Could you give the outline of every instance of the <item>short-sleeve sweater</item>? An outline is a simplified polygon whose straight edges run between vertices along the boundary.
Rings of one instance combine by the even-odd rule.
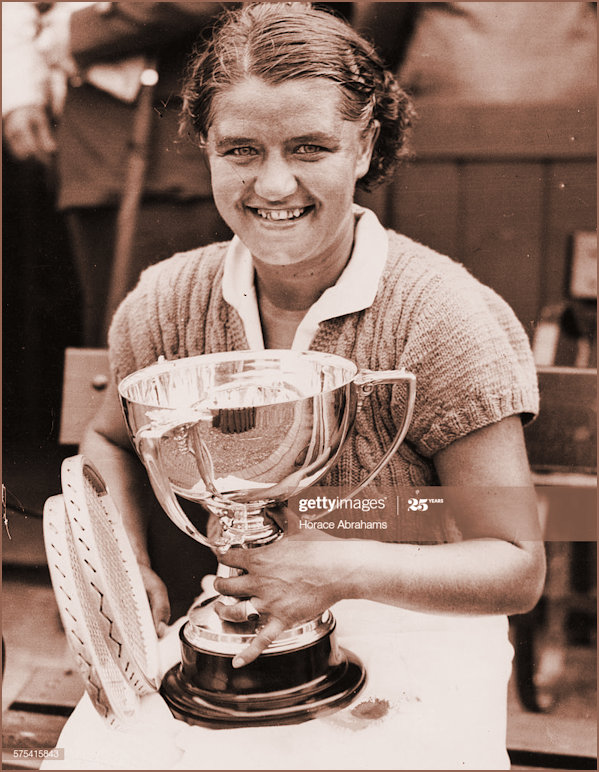
[[[394,231],[388,231],[389,245],[388,256],[373,304],[368,309],[321,322],[310,347],[349,358],[360,368],[382,370],[404,368],[416,375],[416,406],[405,443],[376,480],[383,486],[425,486],[439,484],[432,459],[440,449],[473,431],[516,414],[529,421],[539,408],[536,374],[527,336],[509,306],[492,290],[478,282],[462,265]],[[110,362],[117,382],[130,373],[156,362],[159,356],[172,359],[214,352],[249,349],[243,324],[236,310],[222,298],[223,265],[228,243],[221,243],[179,254],[147,269],[116,313],[109,335]],[[337,465],[322,483],[328,485],[352,485],[365,477],[391,443],[405,404],[405,393],[401,386],[379,386],[357,413],[354,430]]]

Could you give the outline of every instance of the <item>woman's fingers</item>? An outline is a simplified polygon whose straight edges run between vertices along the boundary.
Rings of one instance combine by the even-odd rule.
[[[239,668],[255,660],[286,628],[285,622],[275,617],[271,617],[257,633],[251,644],[244,650],[233,658],[232,662],[233,668]],[[234,622],[258,621],[260,610],[260,601],[253,597],[248,600],[241,600],[235,604],[228,605],[219,601],[215,602],[215,610],[222,620]]]
[[[260,615],[259,602],[255,597],[249,600],[242,600],[232,604],[228,604],[218,601],[215,603],[214,608],[219,617],[224,621],[237,622],[257,621]]]
[[[255,580],[247,574],[227,578],[221,577],[217,577],[214,583],[214,589],[219,593],[223,595],[242,598],[249,597],[255,593]]]
[[[37,105],[32,105],[14,109],[5,117],[3,129],[5,138],[8,146],[15,157],[20,160],[35,158],[43,163],[49,163],[52,154],[56,151],[56,145],[47,114],[44,107]]]
[[[217,555],[219,563],[224,565],[242,570],[246,569],[249,559],[248,550],[238,547],[233,547]]]
[[[232,662],[233,668],[239,668],[252,662],[285,630],[286,625],[276,617],[272,617],[260,631],[256,635],[254,639],[247,648],[233,658]]]

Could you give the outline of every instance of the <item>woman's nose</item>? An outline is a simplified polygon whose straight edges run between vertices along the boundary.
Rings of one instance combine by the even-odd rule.
[[[286,160],[279,156],[264,159],[257,174],[254,185],[254,189],[257,195],[266,200],[273,201],[281,200],[293,194],[297,189],[297,180]]]

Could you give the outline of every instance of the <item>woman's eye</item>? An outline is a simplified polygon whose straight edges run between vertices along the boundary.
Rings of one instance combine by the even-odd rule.
[[[313,144],[304,144],[299,146],[296,150],[297,153],[303,155],[311,155],[327,151],[326,148]]]
[[[252,156],[257,154],[257,151],[253,148],[249,146],[244,146],[242,147],[237,147],[232,149],[228,151],[228,155],[231,155],[237,157],[247,157]]]

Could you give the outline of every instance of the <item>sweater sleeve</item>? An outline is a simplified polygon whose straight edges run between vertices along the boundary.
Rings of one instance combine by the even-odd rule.
[[[538,411],[538,393],[535,366],[526,334],[510,307],[494,291],[478,282],[461,266],[454,264],[448,273],[431,275],[417,301],[410,333],[397,336],[402,349],[398,354],[401,365],[415,374],[417,379],[416,407],[408,438],[422,455],[430,457],[454,441],[476,430],[512,415],[520,415],[524,423],[530,421]]]

